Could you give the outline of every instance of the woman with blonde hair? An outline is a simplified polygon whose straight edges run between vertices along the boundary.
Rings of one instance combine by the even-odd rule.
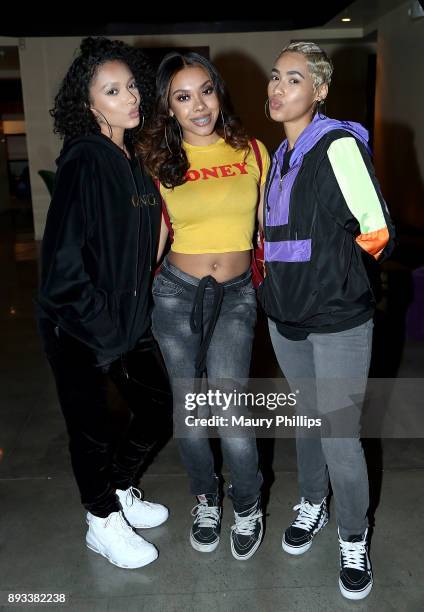
[[[301,414],[328,419],[346,409],[351,417],[351,425],[344,437],[318,437],[297,431],[298,477],[301,501],[295,506],[298,516],[283,534],[282,548],[290,554],[301,555],[311,547],[313,538],[328,522],[327,499],[330,481],[334,493],[340,548],[340,591],[348,599],[361,599],[370,593],[373,578],[368,555],[368,530],[367,513],[369,501],[367,469],[359,434],[360,410],[366,386],[370,360],[375,300],[368,271],[391,252],[393,241],[393,230],[388,212],[374,173],[369,153],[367,132],[360,124],[327,118],[320,111],[328,94],[333,68],[327,54],[313,42],[301,42],[288,45],[277,58],[271,71],[267,103],[271,119],[283,125],[285,138],[274,155],[267,183],[264,204],[265,262],[267,275],[259,291],[260,300],[268,316],[271,338],[279,364],[292,389],[300,389],[297,408]]]

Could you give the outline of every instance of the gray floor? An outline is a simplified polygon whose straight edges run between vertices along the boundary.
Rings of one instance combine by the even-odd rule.
[[[331,610],[416,611],[424,609],[423,522],[424,493],[423,488],[424,440],[404,439],[370,443],[370,463],[376,508],[371,552],[376,586],[363,604],[343,601],[338,588],[338,550],[334,517],[315,541],[311,551],[302,558],[292,558],[281,551],[281,531],[293,517],[292,507],[297,501],[294,447],[292,440],[277,440],[271,466],[269,441],[264,444],[266,466],[275,479],[271,487],[265,539],[257,554],[247,562],[238,562],[232,558],[229,543],[231,505],[225,504],[222,540],[217,552],[203,555],[194,551],[189,544],[190,510],[194,502],[188,491],[187,479],[180,465],[174,442],[165,447],[150,468],[142,483],[147,498],[167,503],[172,515],[164,526],[143,533],[160,549],[159,560],[142,570],[120,570],[86,548],[84,515],[72,477],[66,447],[66,436],[49,368],[41,352],[32,317],[31,299],[36,282],[35,250],[32,243],[21,236],[19,245],[1,243],[2,291],[0,302],[1,355],[0,460],[0,603],[5,604],[8,592],[66,593],[72,611],[105,611],[228,611]],[[403,376],[423,376],[424,344],[410,341],[403,351],[400,371]],[[269,355],[268,375],[275,365]],[[47,608],[60,610],[63,606],[50,604]],[[0,606],[1,610],[12,610],[18,606]],[[258,361],[263,361],[263,348]]]

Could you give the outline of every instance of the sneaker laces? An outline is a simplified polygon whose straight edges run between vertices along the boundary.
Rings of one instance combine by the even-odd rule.
[[[195,519],[195,523],[201,528],[214,528],[218,523],[220,519],[220,510],[218,506],[209,506],[204,503],[200,503],[191,510],[191,514]]]
[[[143,500],[144,496],[144,492],[137,488],[132,486],[131,486],[127,489],[126,494],[126,503],[129,507],[133,505],[135,500],[145,503]]]
[[[256,510],[246,516],[242,516],[242,515],[234,511],[235,519],[235,524],[230,529],[238,534],[245,536],[249,536],[254,534],[255,529],[256,525],[256,521],[262,517],[263,515],[261,510],[256,509]]]
[[[110,523],[116,523],[116,526],[124,532],[123,535],[127,538],[133,538],[134,535],[136,535],[132,527],[128,523],[125,519],[121,511],[117,512],[112,512],[106,519],[104,524],[104,528],[107,528]]]
[[[296,527],[308,531],[310,531],[318,518],[321,510],[322,504],[315,506],[303,498],[302,498],[300,503],[294,506],[292,510],[300,512],[294,522],[292,523],[292,527]]]
[[[364,571],[366,568],[365,560],[367,551],[366,552],[365,540],[358,542],[349,542],[339,539],[341,555],[342,555],[342,565],[343,569],[354,569]]]

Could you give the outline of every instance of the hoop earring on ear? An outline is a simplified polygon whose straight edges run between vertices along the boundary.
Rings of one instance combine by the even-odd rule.
[[[143,130],[145,122],[145,117],[143,113],[142,117],[142,121],[141,126],[139,129],[141,131]]]
[[[225,121],[222,109],[220,109],[221,118],[223,126],[224,134],[224,139],[226,142],[228,138],[227,129],[227,125]]]
[[[264,109],[265,114],[266,118],[270,121],[274,121],[273,120],[270,115],[268,109],[268,114],[267,111],[267,105],[269,110],[269,98],[267,98],[265,102]]]

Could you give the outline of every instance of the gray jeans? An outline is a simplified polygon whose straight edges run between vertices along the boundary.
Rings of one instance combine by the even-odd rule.
[[[154,307],[152,317],[152,330],[161,350],[167,368],[174,394],[174,419],[180,419],[185,408],[176,401],[180,394],[175,387],[184,379],[188,381],[195,378],[195,358],[199,351],[202,334],[192,332],[190,320],[199,279],[185,273],[165,260],[160,273],[154,280],[153,289]],[[206,356],[206,366],[208,382],[213,385],[213,381],[247,379],[249,375],[252,345],[256,320],[256,294],[251,282],[250,271],[223,284],[223,298],[219,314]],[[228,493],[233,500],[235,509],[251,504],[259,497],[263,478],[258,467],[258,456],[255,436],[245,436],[234,437],[221,436],[222,455],[231,475],[231,486]],[[183,436],[177,438],[180,454],[191,480],[191,492],[196,495],[216,493],[217,489],[213,455],[209,439],[198,435],[198,429],[193,428]],[[202,304],[204,333],[213,314],[214,291],[207,285]]]
[[[343,332],[321,334],[311,333],[306,340],[297,341],[289,340],[279,333],[275,323],[269,319],[270,335],[278,362],[292,390],[299,388],[302,399],[297,406],[299,414],[322,416],[345,407],[343,399],[335,397],[334,390],[337,386],[328,383],[329,379],[339,379],[343,381],[343,398],[356,397],[355,405],[360,405],[366,388],[371,353],[373,320]],[[350,535],[363,534],[368,524],[366,516],[369,504],[369,490],[367,470],[363,449],[359,436],[360,410],[357,414],[357,437],[313,437],[297,432],[296,444],[300,495],[313,503],[319,503],[328,493],[328,485],[330,480],[334,495],[337,521],[342,539],[347,539]]]

